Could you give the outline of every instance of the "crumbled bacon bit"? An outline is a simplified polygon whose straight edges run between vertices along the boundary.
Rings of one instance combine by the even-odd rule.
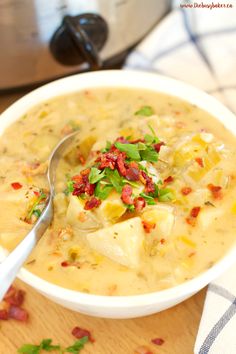
[[[151,231],[151,230],[155,229],[156,225],[155,223],[150,222],[143,220],[142,223],[144,229],[146,233],[150,233]]]
[[[89,168],[82,171],[81,171],[80,175],[76,175],[72,177],[72,181],[76,182],[75,183],[73,187],[74,187],[74,189],[72,193],[72,195],[74,195],[78,196],[84,193],[85,193],[90,196],[91,196],[94,194],[95,186],[94,184],[90,184],[89,181],[88,177],[90,172],[90,170]]]
[[[153,354],[152,350],[151,352],[150,349],[146,346],[139,346],[134,352],[134,354]]]
[[[201,207],[195,207],[193,208],[192,208],[190,212],[190,216],[186,218],[186,221],[189,225],[194,226],[196,225],[196,219],[198,216],[201,209]]]
[[[163,345],[165,341],[161,338],[155,338],[151,340],[152,343],[159,346]]]
[[[163,237],[160,241],[161,244],[164,244],[166,241]]]
[[[111,168],[113,171],[115,168],[116,163],[117,159],[117,156],[110,152],[106,152],[108,153],[100,154],[100,155],[96,160],[96,162],[100,162],[99,168],[102,169],[103,169],[107,167]]]
[[[80,172],[82,176],[88,176],[90,172],[90,168],[86,168],[88,169],[83,170]]]
[[[18,182],[14,182],[12,183],[11,184],[11,185],[14,190],[18,190],[22,188],[22,184],[21,184]]]
[[[214,199],[222,199],[223,196],[222,191],[222,187],[220,186],[216,186],[212,184],[208,184],[207,188],[210,190]]]
[[[38,197],[40,196],[40,192],[38,191],[33,191],[34,195]]]
[[[184,187],[181,189],[181,193],[184,195],[187,195],[191,193],[192,192],[192,188],[190,187]]]
[[[21,308],[21,304],[22,305],[24,300],[25,292],[21,290],[17,290],[15,287],[11,286],[8,290],[2,302],[1,303],[0,316],[0,320],[7,320],[10,318],[21,321],[25,321],[28,319],[28,315],[27,311]]]
[[[155,192],[155,186],[152,180],[144,171],[140,171],[139,174],[139,178],[141,182],[145,185],[145,192],[147,193],[151,193]]]
[[[94,194],[95,188],[96,187],[95,184],[90,184],[88,181],[85,185],[85,193],[86,193],[90,196],[92,196]]]
[[[128,169],[126,171],[126,179],[130,181],[138,181],[139,179],[139,170],[136,168],[132,167],[128,167]]]
[[[74,327],[71,333],[72,333],[72,335],[76,337],[78,339],[80,339],[87,336],[90,342],[95,342],[95,339],[92,337],[91,332],[85,329],[81,328],[77,326],[78,327]]]
[[[190,211],[190,216],[196,218],[198,215],[201,209],[201,207],[197,206],[199,207],[196,207],[192,208],[191,213]]]
[[[101,200],[97,199],[96,197],[92,197],[90,200],[86,201],[84,208],[86,210],[90,210],[94,208],[96,208],[101,204]]]
[[[135,209],[138,213],[139,212],[146,206],[146,202],[144,198],[142,197],[138,197],[134,199],[134,203]]]
[[[124,153],[120,153],[118,156],[117,161],[117,165],[119,173],[123,176],[126,176],[127,172],[127,170],[125,166],[125,160],[126,154]]]
[[[17,291],[12,287],[11,286],[4,298],[4,301],[8,303],[9,305],[20,306],[22,305],[24,301],[25,293],[23,290],[17,290]]]
[[[162,145],[163,146],[166,144],[164,142],[160,142],[153,145],[153,146],[156,152],[159,153]]]
[[[132,187],[129,185],[125,185],[122,189],[121,198],[124,203],[130,205],[134,204],[134,202],[132,198],[131,199],[132,193]]]
[[[198,157],[196,159],[195,157],[195,161],[199,164],[198,165],[203,168],[204,166],[203,159]]]
[[[80,175],[75,175],[71,178],[72,180],[73,181],[77,183],[81,183],[82,181],[82,176]]]
[[[174,180],[175,179],[171,176],[168,176],[168,177],[164,179],[164,184],[168,184],[173,182]]]
[[[8,316],[9,314],[9,318],[12,318],[19,321],[27,321],[28,317],[28,315],[27,311],[17,306],[10,306]]]

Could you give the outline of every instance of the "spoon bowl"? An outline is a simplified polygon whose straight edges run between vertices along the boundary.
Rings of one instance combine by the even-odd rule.
[[[35,224],[31,230],[19,244],[0,264],[0,301],[2,300],[6,292],[15,278],[20,268],[26,260],[31,252],[46,230],[50,224],[52,220],[53,216],[53,199],[55,191],[54,186],[56,175],[56,171],[57,165],[65,149],[70,145],[77,133],[76,131],[64,137],[56,146],[50,155],[49,160],[47,172],[47,176],[49,188],[49,195],[47,199],[46,205],[42,213]]]

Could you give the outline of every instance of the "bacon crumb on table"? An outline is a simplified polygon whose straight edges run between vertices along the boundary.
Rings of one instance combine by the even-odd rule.
[[[28,317],[28,312],[20,306],[23,304],[25,296],[25,292],[19,289],[19,290],[12,286],[8,289],[8,290],[3,300],[0,304],[1,307],[0,312],[0,320],[7,320],[11,318],[20,321],[24,322],[27,321]]]
[[[72,333],[72,335],[78,339],[80,339],[87,336],[90,342],[95,342],[95,339],[92,337],[91,332],[86,329],[81,328],[77,326],[75,327],[74,327],[71,333]]]
[[[160,346],[164,344],[164,340],[161,338],[155,338],[151,340],[152,343],[156,345]]]

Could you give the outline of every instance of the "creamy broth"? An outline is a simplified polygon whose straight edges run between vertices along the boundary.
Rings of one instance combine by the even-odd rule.
[[[61,138],[74,130],[78,130],[78,135],[59,163],[57,174],[54,218],[53,222],[27,261],[26,268],[33,273],[50,282],[67,288],[89,293],[107,295],[125,295],[146,293],[172,287],[196,276],[217,262],[235,241],[236,217],[235,177],[236,151],[235,137],[218,121],[206,112],[177,98],[162,94],[141,90],[113,89],[96,89],[59,97],[36,106],[7,129],[0,140],[0,197],[1,201],[0,228],[0,244],[10,250],[25,236],[39,216],[44,206],[48,192],[46,177],[47,159],[52,149]],[[86,202],[94,197],[85,194],[75,195],[75,183],[87,168],[102,171],[99,155],[106,154],[119,136],[127,141],[120,140],[121,144],[134,144],[141,157],[143,149],[158,155],[158,161],[151,162],[144,159],[136,160],[140,179],[127,180],[117,169],[122,189],[128,185],[132,192],[130,204],[125,203],[113,185],[105,199],[96,207],[85,209]],[[142,170],[158,188],[159,195],[147,192],[147,182],[140,176]],[[142,203],[140,210],[132,201],[139,199]],[[126,155],[124,162],[127,169],[131,161]],[[112,184],[105,179],[102,187]]]

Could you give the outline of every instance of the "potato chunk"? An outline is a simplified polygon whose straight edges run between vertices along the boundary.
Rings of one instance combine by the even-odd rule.
[[[67,210],[66,219],[69,224],[76,229],[86,231],[86,230],[90,231],[95,230],[103,226],[101,224],[93,212],[94,211],[88,211],[84,210],[84,202],[76,196],[71,196],[70,198],[69,205]]]
[[[144,238],[145,237],[144,232],[142,225],[141,219],[138,217],[136,217],[131,219],[115,224],[111,226],[95,232],[87,234],[87,239],[90,247],[114,261],[121,264],[131,268],[138,268],[140,261],[140,256]]]
[[[172,206],[166,205],[161,204],[159,203],[143,213],[141,217],[143,221],[144,221],[157,226],[154,229],[155,235],[162,237],[164,237],[169,236],[172,230],[174,223],[175,218],[174,214],[174,210]]]
[[[199,213],[198,220],[199,225],[201,226],[203,230],[205,230],[215,221],[220,217],[221,217],[224,212],[225,211],[221,208],[219,207],[207,206],[209,207],[202,208],[201,212]]]
[[[118,193],[113,191],[108,197],[107,199],[103,201],[99,207],[95,210],[95,213],[105,226],[117,222],[120,217],[126,212],[126,208],[124,204],[122,202]]]

